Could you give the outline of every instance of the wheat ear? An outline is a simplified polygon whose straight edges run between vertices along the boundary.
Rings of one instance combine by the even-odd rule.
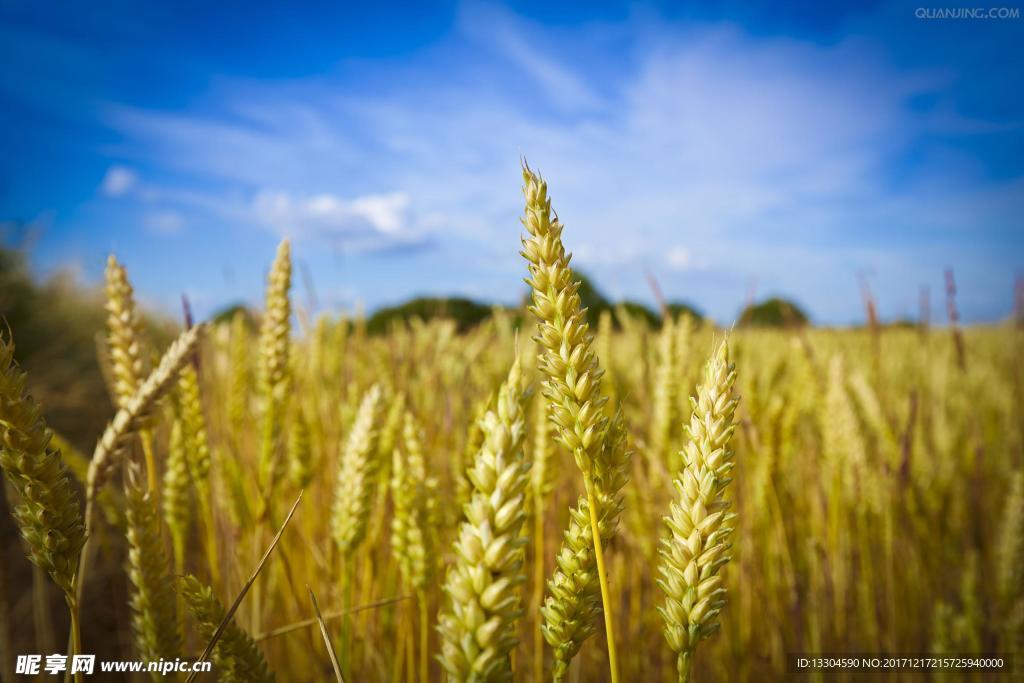
[[[666,463],[670,444],[674,417],[674,391],[677,386],[674,325],[671,317],[664,316],[657,343],[658,362],[655,380],[653,406],[651,421],[650,450],[660,463]]]
[[[108,337],[108,348],[115,400],[118,408],[124,409],[139,390],[145,374],[142,324],[135,302],[133,289],[128,279],[126,270],[112,253],[108,258],[105,274],[105,285]],[[146,463],[147,487],[155,495],[157,483],[157,471],[151,432],[143,422],[138,428]]]
[[[12,511],[18,527],[28,546],[30,560],[48,574],[61,589],[71,607],[75,604],[74,586],[80,552],[86,537],[78,496],[59,452],[50,445],[51,434],[45,426],[40,407],[26,391],[26,377],[14,360],[14,346],[5,333],[0,332],[0,465],[7,480],[21,499]]]
[[[533,643],[533,676],[536,681],[543,679],[543,623],[541,611],[544,595],[545,559],[545,501],[553,486],[554,470],[552,459],[554,449],[551,439],[551,423],[548,416],[547,398],[539,394],[533,397],[533,434],[531,454],[531,490],[534,543],[533,552],[533,592],[531,603],[536,609],[535,625]]]
[[[679,681],[689,681],[693,653],[700,641],[712,635],[718,628],[717,616],[725,604],[725,590],[718,570],[729,560],[732,514],[724,494],[732,478],[733,453],[728,446],[736,426],[734,418],[738,400],[733,394],[736,373],[729,359],[728,341],[723,340],[705,366],[703,381],[691,402],[692,410],[690,422],[686,429],[688,441],[682,453],[683,468],[674,482],[678,498],[670,506],[670,515],[665,519],[671,535],[662,542],[658,584],[665,593],[665,603],[659,610],[665,622],[665,635],[676,657]]]
[[[527,579],[523,570],[525,540],[520,536],[525,519],[525,494],[529,479],[529,466],[523,454],[525,424],[520,366],[518,356],[497,396],[495,408],[482,417],[483,443],[467,473],[474,492],[464,510],[465,518],[454,546],[457,561],[448,571],[444,589],[450,600],[449,608],[440,618],[438,629],[442,639],[440,661],[452,681],[512,681],[511,653],[517,644],[516,623],[522,613],[519,586]]]
[[[97,493],[117,466],[133,435],[151,412],[155,404],[167,391],[177,378],[178,374],[193,352],[204,330],[204,325],[197,325],[183,332],[169,347],[155,368],[124,407],[119,410],[97,443],[89,469],[86,490],[87,524],[91,524],[91,509]]]
[[[422,448],[421,430],[411,412],[406,411],[402,438],[404,450],[396,448],[393,456],[391,489],[394,506],[391,540],[404,581],[416,591],[420,618],[420,651],[419,674],[421,680],[428,680],[428,646],[429,636],[426,593],[434,572],[435,550],[437,546],[437,480],[427,475],[426,464]]]
[[[427,476],[419,428],[413,415],[407,410],[405,414],[402,441],[404,447],[395,449],[392,464],[391,492],[394,504],[394,515],[392,521],[392,541],[403,577],[408,585],[418,591],[424,590],[433,575],[433,558],[436,510],[436,499],[432,496],[437,484],[435,479]]]
[[[170,532],[173,551],[175,572],[181,574],[184,569],[186,542],[192,520],[192,498],[191,479],[189,475],[184,430],[180,419],[176,418],[172,421],[164,478],[162,501],[164,519]]]
[[[365,537],[369,516],[371,499],[379,465],[379,459],[376,451],[379,425],[383,406],[381,388],[375,384],[364,396],[345,444],[337,476],[334,501],[331,517],[331,525],[334,539],[340,551],[344,554],[355,548]]]
[[[211,658],[217,673],[217,680],[223,683],[271,683],[276,679],[268,668],[265,659],[251,636],[238,626],[233,617],[224,628],[211,654]],[[198,635],[205,641],[212,639],[225,615],[224,608],[214,595],[211,588],[202,584],[196,577],[189,575],[180,580],[179,591],[196,623]]]
[[[119,410],[98,441],[89,467],[86,484],[85,526],[87,540],[94,523],[94,508],[99,501],[102,488],[118,465],[140,425],[151,413],[156,403],[168,390],[175,381],[181,368],[188,360],[204,330],[203,325],[198,325],[183,332],[170,346],[161,359],[159,363],[126,406]],[[89,542],[82,546],[79,563],[79,570],[75,578],[77,598],[81,596],[89,555]]]
[[[108,258],[105,273],[105,285],[108,337],[107,343],[115,397],[118,408],[124,408],[139,389],[145,375],[142,345],[142,327],[135,303],[133,289],[123,266],[112,253]]]
[[[137,464],[129,467],[128,480],[125,486],[128,552],[128,576],[132,586],[131,599],[133,628],[139,657],[152,662],[159,659],[172,660],[180,655],[181,642],[179,635],[173,586],[160,532],[159,517],[151,494],[142,487]],[[163,674],[155,671],[151,676],[156,680],[162,680]]]
[[[252,374],[250,364],[250,335],[245,314],[239,310],[232,318],[229,330],[228,353],[230,372],[226,410],[233,439],[237,440],[244,431],[246,422],[249,417],[250,390]],[[233,443],[237,447],[237,442]]]
[[[587,497],[572,514],[551,587],[554,597],[545,604],[545,637],[555,650],[555,678],[564,677],[569,663],[585,639],[593,633],[592,620],[603,604],[611,680],[619,680],[610,595],[604,562],[603,545],[614,537],[622,507],[622,488],[626,482],[630,456],[626,448],[621,415],[617,412],[612,426],[604,413],[606,399],[601,393],[602,370],[592,349],[592,340],[571,268],[561,239],[562,225],[552,211],[546,183],[524,165],[523,173],[526,208],[522,222],[529,235],[523,239],[523,256],[528,261],[532,294],[531,311],[538,317],[539,331],[537,339],[543,351],[539,365],[546,378],[544,388],[560,443],[572,453],[583,475]],[[598,582],[595,587],[588,573],[596,566]],[[593,552],[581,547],[589,537]],[[599,589],[599,594],[576,589]],[[579,514],[585,512],[589,525]]]
[[[293,409],[293,420],[288,439],[288,478],[297,489],[304,489],[309,486],[314,476],[312,443],[309,423],[304,411],[299,405]]]
[[[258,473],[260,488],[263,493],[268,493],[272,483],[279,478],[281,428],[291,380],[290,353],[290,328],[291,306],[289,295],[292,269],[290,243],[285,240],[280,244],[268,277],[265,301],[265,310],[259,337],[259,361],[258,385],[263,404],[263,431]]]

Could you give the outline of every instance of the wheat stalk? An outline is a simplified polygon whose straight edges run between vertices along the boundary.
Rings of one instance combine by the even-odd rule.
[[[665,603],[659,610],[665,622],[665,634],[671,648],[676,654],[679,681],[689,681],[693,654],[700,641],[711,636],[719,627],[717,617],[725,603],[725,590],[718,570],[728,561],[729,539],[735,514],[728,511],[729,503],[723,496],[732,479],[733,457],[729,444],[736,427],[734,417],[738,399],[734,397],[735,369],[729,361],[728,340],[723,340],[706,364],[702,383],[691,401],[692,413],[686,431],[688,440],[682,454],[683,468],[674,481],[677,498],[671,505],[669,517],[664,518],[671,534],[662,543],[658,584],[665,593]]]
[[[520,537],[525,518],[525,494],[529,479],[529,468],[523,453],[525,426],[520,366],[518,356],[497,396],[495,407],[482,417],[483,443],[468,471],[473,490],[455,546],[456,562],[448,571],[444,589],[450,600],[450,607],[440,617],[438,631],[442,638],[440,660],[452,681],[512,681],[511,653],[517,644],[516,622],[522,613],[518,588],[526,579],[523,569],[525,540]]]

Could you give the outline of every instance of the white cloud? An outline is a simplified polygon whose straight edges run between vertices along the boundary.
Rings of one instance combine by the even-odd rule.
[[[177,234],[184,228],[185,224],[184,218],[177,212],[172,210],[162,210],[148,213],[144,216],[143,222],[145,227],[152,232],[159,234],[168,235]]]
[[[665,261],[668,266],[675,270],[684,271],[690,269],[692,265],[692,257],[690,251],[684,247],[678,246],[674,246],[667,251],[665,255]]]
[[[274,230],[294,237],[305,236],[336,238],[349,237],[359,239],[375,236],[399,238],[412,236],[409,220],[410,197],[402,192],[368,195],[347,199],[328,193],[306,196],[297,195],[284,191],[261,191],[254,198],[252,208],[257,219]]]
[[[125,166],[119,165],[114,165],[108,169],[100,185],[101,192],[108,197],[120,197],[125,195],[133,189],[138,184],[138,177],[135,171]]]

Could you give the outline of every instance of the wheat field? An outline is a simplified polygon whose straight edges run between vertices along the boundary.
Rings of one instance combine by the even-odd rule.
[[[622,307],[590,322],[579,301],[571,263],[572,223],[563,232],[540,176],[524,168],[523,271],[533,293],[528,312],[501,311],[466,332],[449,320],[396,324],[385,334],[369,334],[364,316],[311,315],[292,303],[290,247],[283,242],[268,276],[264,312],[190,327],[168,349],[157,349],[142,331],[128,273],[112,256],[107,270],[109,327],[101,349],[117,414],[87,455],[48,431],[12,357],[19,330],[4,331],[0,355],[0,462],[24,545],[3,552],[28,556],[66,596],[73,652],[93,652],[88,598],[112,571],[127,577],[119,630],[129,652],[145,660],[210,657],[216,681],[666,681],[787,680],[791,652],[1014,653],[1024,646],[1024,337],[1021,327],[815,329],[721,329],[683,314],[664,316],[655,329]],[[124,563],[112,549],[128,544]]]

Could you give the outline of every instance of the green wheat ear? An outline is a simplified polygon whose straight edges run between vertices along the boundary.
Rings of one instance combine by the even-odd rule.
[[[523,570],[525,540],[520,536],[525,519],[525,494],[529,479],[529,468],[523,452],[525,425],[520,367],[518,356],[498,394],[495,407],[484,415],[481,421],[483,442],[467,474],[473,489],[455,545],[456,561],[449,571],[444,589],[450,600],[449,609],[442,614],[438,628],[442,641],[442,651],[438,658],[453,681],[512,681],[511,653],[517,644],[516,623],[522,612],[518,587],[527,580]]]
[[[223,683],[273,683],[275,679],[255,641],[231,619],[226,626],[213,650],[211,657],[217,680]],[[209,586],[202,584],[195,576],[187,575],[179,583],[179,592],[196,623],[197,633],[204,642],[210,641],[225,615],[225,610]]]
[[[18,495],[19,501],[13,510],[13,515],[29,550],[29,559],[48,574],[61,589],[70,603],[74,601],[74,584],[81,550],[86,538],[79,498],[59,451],[50,446],[51,435],[42,419],[40,407],[26,391],[26,377],[14,360],[14,346],[5,332],[0,331],[0,468]]]
[[[666,520],[671,535],[662,542],[658,584],[666,595],[664,606],[658,608],[665,622],[665,634],[671,648],[676,653],[679,681],[689,681],[693,653],[700,641],[713,635],[719,628],[717,616],[725,604],[725,591],[719,571],[729,558],[731,523],[735,516],[724,497],[734,465],[729,443],[736,427],[734,419],[738,399],[732,395],[736,374],[730,361],[727,340],[723,340],[705,366],[703,381],[691,402],[692,414],[686,430],[688,441],[682,453],[683,467],[674,483],[678,495]]]

